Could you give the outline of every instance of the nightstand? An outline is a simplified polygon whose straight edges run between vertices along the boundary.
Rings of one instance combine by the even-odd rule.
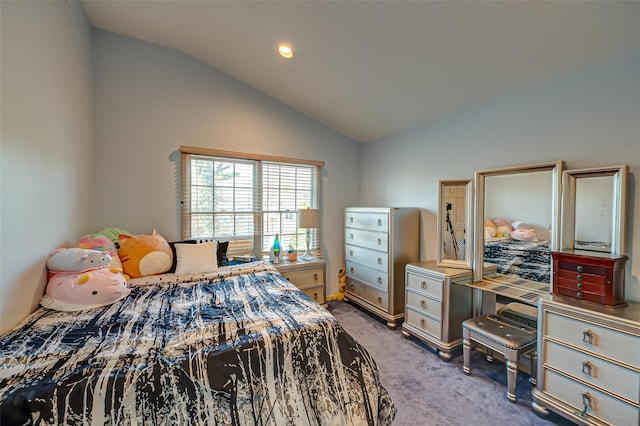
[[[299,258],[297,261],[290,261],[286,259],[281,259],[280,263],[273,265],[284,277],[295,285],[315,301],[326,306],[326,283],[325,279],[326,273],[326,264],[324,260],[316,258],[311,260],[303,260]]]

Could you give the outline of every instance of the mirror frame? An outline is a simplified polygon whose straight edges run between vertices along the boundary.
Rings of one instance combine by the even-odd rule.
[[[563,174],[562,219],[562,228],[560,245],[561,249],[574,249],[575,239],[576,197],[576,185],[578,179],[608,176],[613,176],[612,204],[611,243],[610,254],[625,254],[626,248],[626,221],[627,199],[627,185],[628,165],[618,165],[618,166],[565,170]],[[593,247],[584,246],[578,249],[604,252]]]
[[[437,266],[444,267],[472,270],[473,265],[474,231],[473,210],[473,197],[474,195],[472,179],[461,179],[457,180],[440,180],[438,190],[437,232]],[[466,187],[465,192],[466,196],[465,215],[465,256],[464,260],[453,260],[444,258],[443,247],[443,218],[446,213],[443,201],[446,186],[464,186]]]
[[[561,214],[560,210],[562,175],[564,164],[564,160],[559,160],[554,162],[542,163],[479,171],[475,172],[475,211],[473,273],[473,277],[474,281],[482,281],[484,273],[484,227],[485,205],[485,180],[487,177],[504,175],[546,171],[552,171],[552,198],[551,202],[552,216],[550,243],[551,250],[557,250],[559,243],[561,221],[560,220]]]

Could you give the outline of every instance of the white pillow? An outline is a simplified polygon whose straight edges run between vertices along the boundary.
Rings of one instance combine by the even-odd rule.
[[[177,261],[175,273],[178,274],[205,273],[218,271],[217,258],[217,241],[212,241],[199,244],[185,244],[175,243]]]

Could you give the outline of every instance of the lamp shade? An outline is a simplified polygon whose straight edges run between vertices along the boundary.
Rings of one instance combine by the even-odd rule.
[[[306,209],[302,209],[298,210],[297,220],[299,228],[318,228],[319,224],[319,209],[314,209],[308,208]]]

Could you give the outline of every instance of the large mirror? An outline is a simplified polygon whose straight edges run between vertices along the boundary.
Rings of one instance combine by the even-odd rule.
[[[526,302],[535,303],[540,294],[548,293],[550,289],[551,265],[550,251],[555,250],[559,247],[560,224],[560,202],[563,161],[479,171],[475,173],[475,238],[473,267],[474,281],[479,282],[485,279],[493,281],[486,289],[500,295],[500,289],[506,286],[505,295],[513,294],[515,299]]]
[[[438,195],[438,218],[437,241],[438,249],[437,256],[438,266],[466,269],[472,269],[473,227],[473,180],[468,179],[464,180],[440,180]]]
[[[569,170],[563,172],[563,185],[562,212],[563,219],[560,246],[564,249],[575,249],[606,252],[614,254],[625,254],[627,180],[628,166],[622,165],[609,167]]]

